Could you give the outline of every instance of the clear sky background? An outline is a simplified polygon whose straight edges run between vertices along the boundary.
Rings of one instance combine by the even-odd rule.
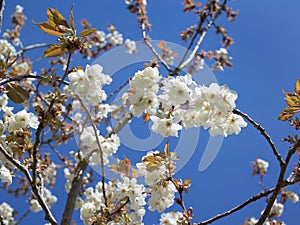
[[[245,0],[243,1],[229,1],[229,5],[240,10],[236,23],[228,23],[223,19],[216,21],[227,26],[229,35],[234,38],[235,42],[229,52],[233,59],[233,68],[215,74],[220,84],[227,84],[239,94],[237,108],[248,114],[265,128],[273,139],[280,152],[284,157],[289,146],[279,140],[294,132],[288,124],[277,120],[278,114],[285,106],[282,90],[293,91],[294,84],[300,73],[300,30],[300,16],[299,12],[300,2],[295,0],[288,1],[278,0]],[[198,147],[189,163],[175,176],[179,178],[190,178],[194,181],[189,193],[185,196],[186,206],[193,206],[195,217],[194,222],[207,219],[219,213],[226,211],[239,204],[261,191],[258,181],[258,177],[251,177],[252,168],[249,163],[258,157],[270,162],[269,172],[265,180],[266,187],[273,187],[277,179],[279,167],[266,141],[254,128],[250,125],[237,136],[233,135],[225,139],[220,152],[210,167],[203,172],[198,171],[198,166],[208,139],[207,132],[202,129]],[[141,40],[141,33],[137,26],[136,17],[128,12],[124,0],[48,1],[31,0],[27,1],[8,0],[4,12],[3,30],[10,27],[10,16],[16,4],[24,5],[24,11],[28,18],[22,34],[22,41],[25,46],[31,44],[43,42],[56,42],[55,38],[42,33],[30,20],[45,21],[47,8],[57,8],[67,19],[72,3],[74,3],[74,14],[77,27],[81,29],[79,23],[82,18],[86,18],[94,27],[104,30],[109,23],[114,24],[125,37],[136,40]],[[196,18],[189,14],[182,14],[183,7],[182,1],[166,0],[148,0],[148,10],[153,29],[150,33],[151,39],[173,42],[184,46],[179,37],[179,32],[196,23]],[[258,217],[265,206],[265,198],[226,218],[220,220],[213,224],[222,225],[235,225],[242,224],[246,217]],[[58,202],[52,209],[59,221],[64,206],[66,193],[63,187],[64,180],[62,169],[58,175],[59,187],[53,191],[59,198]],[[281,219],[288,225],[295,225],[299,224],[300,205],[287,202],[283,215]],[[213,50],[221,47],[220,39],[211,31],[202,46],[204,50]],[[21,224],[43,224],[43,213],[35,214],[31,213]],[[20,205],[11,195],[0,195],[0,202],[7,201],[15,208],[24,210],[28,209],[28,205]],[[159,223],[157,214],[146,213],[145,220],[145,225]],[[71,63],[72,67],[87,63],[75,58]],[[34,69],[38,70],[47,60],[34,62]],[[30,54],[37,58],[43,54],[40,48]],[[300,194],[299,185],[291,189]],[[167,211],[180,209],[176,206]],[[292,161],[296,162],[297,158]]]

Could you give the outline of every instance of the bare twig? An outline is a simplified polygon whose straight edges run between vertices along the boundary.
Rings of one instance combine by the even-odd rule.
[[[18,220],[15,224],[16,225],[20,224],[21,221],[27,217],[25,216],[29,216],[28,215],[31,211],[29,208]]]
[[[241,116],[247,120],[251,124],[259,131],[261,132],[262,136],[266,139],[270,146],[273,152],[273,153],[276,157],[280,164],[280,166],[282,166],[284,165],[284,161],[283,161],[281,156],[277,150],[274,143],[271,138],[267,133],[263,127],[251,118],[248,115],[237,109],[234,109],[233,112],[234,113]]]
[[[11,156],[4,148],[2,144],[0,142],[0,151],[9,162],[10,162],[24,174],[29,182],[31,186],[33,194],[37,199],[45,214],[45,219],[51,223],[51,225],[58,225],[57,221],[56,220],[52,214],[50,210],[45,201],[40,194],[39,191],[38,187],[37,187],[35,182],[33,182],[33,179],[30,174],[27,168],[18,161]]]
[[[11,82],[17,81],[21,81],[23,79],[27,79],[25,78],[40,80],[44,79],[44,77],[43,76],[39,76],[32,73],[28,74],[20,75],[16,76],[7,78],[0,80],[0,85],[4,85]],[[62,82],[66,85],[69,85],[69,82],[65,81]],[[61,80],[62,79],[57,80],[60,82]]]
[[[3,13],[5,4],[5,0],[0,0],[0,32],[1,34],[2,27],[3,17]]]
[[[47,47],[51,45],[52,44],[42,43],[38,43],[40,44],[35,44],[27,46],[23,48],[19,51],[17,53],[18,56],[22,54],[26,51],[31,50],[37,48]]]
[[[269,197],[268,203],[263,213],[256,224],[257,225],[261,225],[265,222],[269,215],[272,207],[281,189],[286,183],[284,180],[286,170],[292,156],[293,155],[294,155],[298,147],[299,149],[300,145],[300,141],[299,139],[289,151],[285,160],[284,164],[282,165],[281,166],[280,172],[275,189],[273,193],[270,198]]]
[[[108,206],[106,193],[105,186],[105,173],[104,164],[103,151],[101,147],[100,141],[97,130],[96,125],[95,125],[93,120],[91,116],[89,111],[80,97],[77,94],[77,99],[80,101],[81,105],[86,113],[87,115],[88,120],[90,121],[95,135],[98,148],[98,149],[100,153],[101,168],[102,182],[102,189],[104,201],[106,206]]]
[[[142,33],[143,39],[145,43],[149,48],[155,56],[164,66],[168,71],[169,72],[171,72],[172,71],[168,64],[165,61],[159,54],[149,41],[149,37],[147,35],[146,31],[146,27],[144,23],[142,23]]]
[[[205,221],[198,223],[198,225],[203,225],[210,224],[233,213],[240,210],[249,204],[262,198],[263,197],[267,196],[273,192],[274,192],[275,188],[272,188],[265,192],[263,192],[250,198],[246,201],[239,205],[223,213],[217,215]]]

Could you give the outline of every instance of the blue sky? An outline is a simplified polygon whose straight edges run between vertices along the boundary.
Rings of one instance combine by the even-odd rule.
[[[237,108],[245,112],[262,125],[272,137],[281,154],[285,155],[289,146],[279,140],[295,132],[285,123],[277,120],[278,114],[285,106],[282,90],[293,91],[294,82],[299,78],[300,60],[300,32],[298,28],[300,24],[299,1],[245,0],[243,1],[229,1],[230,6],[241,11],[235,23],[227,23],[223,18],[218,21],[226,26],[229,34],[234,38],[235,42],[229,52],[233,59],[233,68],[214,74],[220,84],[227,84],[238,93]],[[180,178],[190,178],[194,181],[189,193],[185,198],[187,206],[192,206],[195,214],[195,222],[206,219],[231,208],[261,191],[258,182],[258,177],[252,177],[250,163],[258,157],[270,162],[269,174],[265,179],[267,188],[273,187],[277,178],[278,168],[270,149],[266,142],[255,129],[249,125],[240,135],[225,138],[220,152],[215,160],[208,169],[202,172],[198,171],[198,166],[208,139],[207,131],[202,130],[197,149],[188,164],[176,175]],[[7,2],[4,14],[3,29],[10,28],[10,15],[16,3],[24,6],[24,11],[28,18],[22,34],[24,46],[41,42],[55,42],[55,37],[49,37],[40,31],[30,20],[45,21],[47,8],[56,8],[67,17],[72,3],[74,3],[74,16],[79,28],[79,19],[86,18],[96,28],[104,30],[108,24],[113,23],[125,37],[136,40],[141,40],[141,33],[137,26],[136,17],[129,13],[123,0],[113,1],[109,0],[69,1],[21,1],[11,0]],[[196,18],[189,14],[182,14],[182,1],[166,0],[148,0],[148,10],[153,29],[150,34],[153,40],[164,40],[184,46],[178,34],[186,27],[196,23]],[[265,199],[246,207],[243,210],[215,223],[219,225],[243,223],[246,217],[253,216],[258,217],[265,204]],[[288,201],[283,215],[281,219],[290,225],[298,224],[299,204],[292,204]],[[202,46],[204,50],[213,50],[221,47],[220,39],[211,31]],[[43,214],[38,215],[32,214],[20,224],[27,224],[35,218],[35,224],[42,224]],[[64,204],[64,197],[53,208],[55,214],[58,218]],[[145,224],[158,223],[158,217],[148,213],[145,219]],[[0,196],[0,201],[7,199],[17,209],[17,202],[10,196]],[[34,69],[40,68],[46,60],[34,62]],[[72,61],[72,67],[85,62],[77,58]],[[37,58],[42,54],[41,48],[31,54]],[[299,186],[292,188],[300,195]],[[65,195],[64,189],[58,195]],[[180,209],[175,206],[174,210]]]

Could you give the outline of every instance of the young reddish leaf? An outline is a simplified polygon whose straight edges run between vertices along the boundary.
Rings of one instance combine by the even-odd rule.
[[[28,100],[30,96],[29,95],[28,91],[27,91],[20,86],[16,84],[8,84],[6,87],[7,93],[6,93],[10,100],[14,102],[15,103],[19,104],[24,102],[24,101]]]
[[[96,28],[91,28],[83,30],[79,33],[79,36],[83,36],[81,37],[87,36],[91,34],[96,31]]]
[[[295,91],[299,96],[300,94],[300,78],[296,81],[295,87]]]
[[[69,26],[67,22],[64,17],[60,14],[58,10],[51,8],[50,7],[47,11],[48,21],[50,25],[58,30],[58,26],[62,25],[68,28],[69,28]]]
[[[53,44],[55,45],[52,45],[45,50],[44,53],[43,57],[50,57],[59,56],[66,52],[66,50],[64,50],[60,47],[62,46],[58,44]]]
[[[59,36],[64,35],[67,33],[64,31],[59,31],[55,29],[57,28],[52,27],[48,22],[38,23],[37,23],[33,21],[33,23],[37,25],[41,30],[47,34],[54,36]]]

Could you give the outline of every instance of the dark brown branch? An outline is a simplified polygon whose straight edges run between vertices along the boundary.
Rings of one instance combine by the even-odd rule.
[[[281,156],[277,150],[274,143],[271,138],[267,133],[263,127],[252,119],[251,117],[237,109],[234,109],[233,112],[234,113],[243,117],[244,118],[258,130],[267,141],[269,144],[273,152],[273,153],[276,157],[280,164],[280,166],[282,166],[284,165],[284,161],[283,161]]]
[[[269,197],[268,203],[263,213],[256,224],[257,225],[261,225],[265,222],[269,215],[272,207],[281,189],[286,183],[284,180],[285,173],[288,165],[292,156],[293,155],[294,155],[298,147],[299,149],[300,145],[300,140],[298,140],[296,144],[290,149],[285,160],[284,164],[282,165],[281,166],[280,172],[275,189],[273,193],[270,198]]]
[[[198,223],[198,225],[203,225],[210,224],[233,213],[240,210],[249,204],[262,198],[263,197],[267,196],[271,193],[274,192],[275,188],[273,188],[265,192],[263,192],[257,195],[250,198],[246,201],[239,205],[221,214],[219,214],[205,221]]]

